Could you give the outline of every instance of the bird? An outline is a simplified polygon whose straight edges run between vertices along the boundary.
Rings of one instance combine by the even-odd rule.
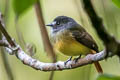
[[[94,54],[98,52],[99,52],[98,49],[98,47],[95,41],[92,37],[81,25],[76,22],[73,18],[65,16],[57,16],[51,23],[46,25],[46,26],[50,26],[51,28],[50,39],[53,46],[55,50],[56,50],[62,53],[67,56],[71,56],[70,57],[65,63],[66,63],[71,60],[73,56],[80,56],[75,60],[77,61],[81,56],[82,55],[86,55],[92,53],[90,54]],[[94,62],[94,64],[98,73],[103,73],[103,71],[101,65],[100,66],[99,62]]]

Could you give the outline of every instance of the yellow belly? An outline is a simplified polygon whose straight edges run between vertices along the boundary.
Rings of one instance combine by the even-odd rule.
[[[58,41],[54,44],[54,48],[58,50],[60,52],[66,55],[71,56],[76,56],[81,55],[79,54],[85,55],[89,53],[90,53],[91,49],[81,44],[80,43],[73,39],[68,39],[64,40],[66,39],[62,39]]]

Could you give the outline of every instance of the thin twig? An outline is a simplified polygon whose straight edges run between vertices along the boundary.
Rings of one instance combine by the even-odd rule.
[[[41,32],[42,37],[44,45],[44,49],[46,50],[47,54],[51,56],[54,63],[55,61],[56,63],[56,57],[55,52],[54,52],[51,44],[49,40],[49,39],[45,25],[43,17],[42,12],[41,6],[39,1],[37,1],[37,3],[35,5],[36,14],[38,19],[39,25]],[[53,70],[50,74],[49,80],[52,80],[54,75],[54,71]]]
[[[40,2],[41,1],[37,0],[37,3],[35,5],[35,9],[38,21],[41,32],[42,37],[44,45],[44,49],[46,50],[47,54],[51,56],[54,62],[56,62],[56,57],[55,52],[54,52],[51,44],[49,40],[49,39],[45,25],[42,13],[41,4],[40,6]]]
[[[55,72],[53,71],[50,73],[49,80],[53,80],[53,79]]]
[[[10,45],[14,47],[15,45],[11,38],[3,26],[5,25],[3,24],[1,18],[2,20],[2,14],[0,12],[0,29],[3,35],[5,35],[5,36],[7,40],[10,44]]]

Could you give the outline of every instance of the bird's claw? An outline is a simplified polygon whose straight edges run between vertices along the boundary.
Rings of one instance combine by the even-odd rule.
[[[81,58],[81,54],[79,57],[75,58],[74,59],[75,63]]]
[[[65,65],[70,61],[72,60],[72,57],[71,57],[66,61],[64,63]]]

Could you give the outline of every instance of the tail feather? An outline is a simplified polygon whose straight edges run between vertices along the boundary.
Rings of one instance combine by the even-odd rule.
[[[103,73],[103,70],[99,62],[94,62],[94,64],[98,73]],[[96,52],[92,50],[92,54],[95,54]]]
[[[103,71],[101,65],[100,66],[99,62],[95,62],[94,64],[98,73],[103,73]]]

